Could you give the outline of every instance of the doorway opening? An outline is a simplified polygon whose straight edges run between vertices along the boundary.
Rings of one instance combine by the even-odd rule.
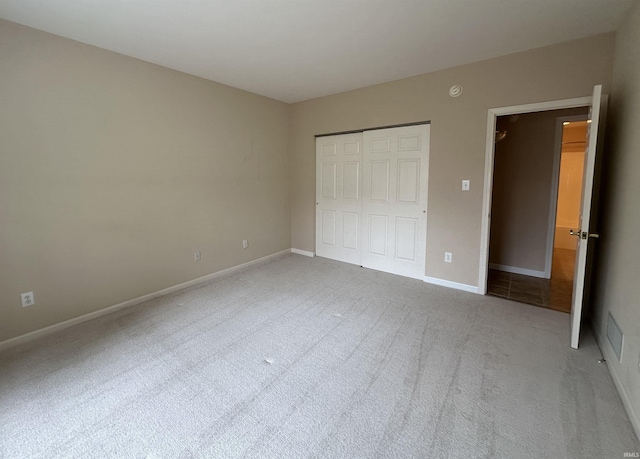
[[[542,111],[497,117],[492,196],[487,293],[517,301],[569,313],[571,309],[575,261],[578,239],[570,234],[579,227],[579,223],[584,157],[586,147],[588,106],[569,109]]]
[[[488,109],[485,161],[484,187],[480,250],[478,294],[486,294],[489,268],[489,250],[492,213],[492,201],[494,182],[494,163],[497,134],[497,118],[504,115],[514,115],[582,107],[588,107],[588,125],[587,148],[585,158],[583,183],[581,194],[580,223],[575,235],[578,239],[571,310],[571,335],[570,344],[572,348],[578,349],[583,313],[586,303],[588,307],[590,281],[593,262],[593,244],[599,237],[596,226],[597,218],[597,203],[600,163],[597,159],[598,151],[602,150],[603,137],[600,132],[603,130],[608,97],[602,93],[602,85],[594,85],[592,96],[577,98],[551,101],[515,106]],[[534,221],[529,215],[525,215],[525,221]]]

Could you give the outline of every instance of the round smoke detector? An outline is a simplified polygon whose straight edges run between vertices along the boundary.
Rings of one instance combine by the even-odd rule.
[[[452,97],[458,97],[462,94],[463,90],[462,86],[460,85],[453,85],[449,90],[449,95]]]

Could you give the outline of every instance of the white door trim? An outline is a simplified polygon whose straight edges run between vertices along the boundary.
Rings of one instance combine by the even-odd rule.
[[[577,115],[561,117],[556,117],[556,125],[552,180],[551,185],[549,223],[546,246],[545,268],[544,277],[548,279],[551,277],[551,273],[555,238],[558,193],[559,187],[559,176],[562,150],[563,122],[586,121],[588,116],[586,115]]]
[[[498,116],[527,113],[589,106],[592,102],[592,96],[583,97],[504,107],[492,108],[488,110],[485,162],[481,231],[478,294],[486,294],[489,258],[490,216],[492,195],[495,146],[495,139],[496,121]]]

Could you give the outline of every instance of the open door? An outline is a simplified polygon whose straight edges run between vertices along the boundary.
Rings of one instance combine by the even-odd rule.
[[[594,180],[596,176],[596,157],[599,140],[598,136],[603,120],[601,114],[605,108],[602,96],[602,86],[598,85],[594,87],[593,97],[588,120],[590,120],[587,137],[587,147],[585,156],[584,175],[583,181],[579,227],[576,231],[570,233],[578,238],[571,315],[571,348],[578,349],[583,308],[585,300],[585,293],[588,289],[590,280],[586,274],[589,263],[589,256],[593,256],[593,250],[589,250],[592,240],[600,237],[595,232],[592,209],[593,203]]]

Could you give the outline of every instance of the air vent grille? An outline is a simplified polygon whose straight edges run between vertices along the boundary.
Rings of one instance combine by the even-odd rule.
[[[623,342],[624,337],[622,332],[610,312],[608,316],[607,329],[607,336],[610,343],[619,361],[621,361]]]

